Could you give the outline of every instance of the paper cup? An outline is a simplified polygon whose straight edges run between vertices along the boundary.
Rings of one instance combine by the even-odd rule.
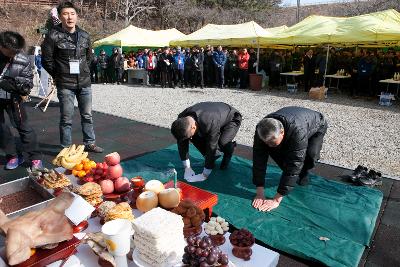
[[[102,227],[102,232],[105,236],[105,240],[107,245],[107,248],[110,253],[115,256],[123,256],[127,254],[130,250],[130,240],[133,233],[132,224],[129,220],[121,219],[116,219],[105,223]]]

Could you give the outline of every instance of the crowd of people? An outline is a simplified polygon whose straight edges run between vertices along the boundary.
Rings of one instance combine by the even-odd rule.
[[[121,83],[127,80],[126,69],[131,68],[145,69],[148,73],[148,84],[153,85],[160,85],[164,87],[229,87],[245,89],[249,86],[249,74],[255,74],[257,70],[257,52],[253,49],[227,49],[220,46],[214,48],[209,45],[205,47],[197,47],[181,49],[181,47],[171,48],[167,47],[153,50],[149,49],[125,52],[118,48],[114,48],[110,56],[102,49],[98,55],[94,55],[91,65],[92,82],[113,83]],[[379,91],[379,80],[392,78],[395,72],[400,72],[400,51],[388,50],[373,50],[361,49],[357,51],[344,49],[340,50],[330,48],[328,64],[326,64],[327,50],[322,48],[310,49],[297,48],[293,51],[282,50],[261,49],[258,64],[258,71],[263,71],[269,78],[269,88],[274,89],[284,85],[280,73],[294,71],[304,71],[303,79],[299,81],[307,92],[312,86],[322,86],[326,67],[326,74],[335,74],[339,70],[344,70],[346,74],[353,76],[349,85],[349,94],[373,96]]]

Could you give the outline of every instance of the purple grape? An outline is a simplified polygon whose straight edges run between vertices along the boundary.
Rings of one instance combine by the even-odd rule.
[[[200,267],[209,267],[210,265],[206,262],[201,262],[200,265]]]
[[[217,256],[218,252],[218,249],[216,247],[212,247],[210,251],[212,255],[213,254],[216,254]]]
[[[215,254],[210,254],[207,258],[207,262],[209,265],[213,265],[217,260],[217,258],[213,255]]]
[[[196,237],[195,240],[195,244],[198,246],[202,240],[201,237]]]
[[[189,246],[188,248],[188,252],[191,254],[195,253],[196,252],[196,248],[193,246]]]
[[[195,241],[193,236],[191,236],[187,238],[187,241],[188,245],[192,245],[190,246],[194,245],[194,241]]]
[[[198,264],[197,260],[191,260],[190,262],[190,266],[198,266]]]
[[[200,262],[198,263],[204,262],[208,259],[205,257],[200,257],[198,261]]]
[[[204,241],[201,241],[199,245],[200,247],[200,248],[204,249],[208,248],[208,243],[203,240]]]
[[[201,248],[197,248],[195,254],[200,257],[202,254],[203,250]]]
[[[212,245],[212,241],[211,238],[207,237],[204,237],[203,241],[204,240],[210,247]]]
[[[207,250],[203,250],[202,255],[200,256],[204,257],[208,257],[209,253]]]
[[[220,258],[218,262],[223,265],[227,265],[229,264],[229,260],[227,255],[226,254],[222,254],[220,257]]]

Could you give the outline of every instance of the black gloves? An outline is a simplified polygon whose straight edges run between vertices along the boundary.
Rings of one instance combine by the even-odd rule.
[[[286,195],[294,188],[299,177],[298,175],[282,175],[279,186],[277,192],[282,195],[284,196]]]
[[[0,79],[0,88],[8,92],[9,93],[13,93],[17,92],[17,86],[14,79],[7,77],[3,77],[3,79]]]

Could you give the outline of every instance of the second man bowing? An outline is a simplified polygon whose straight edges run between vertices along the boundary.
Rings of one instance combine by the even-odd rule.
[[[180,157],[185,167],[185,179],[192,182],[204,181],[210,174],[215,165],[215,161],[219,156],[219,150],[224,153],[220,168],[225,170],[228,166],[235,148],[236,144],[233,140],[238,132],[242,119],[240,112],[228,104],[220,102],[201,102],[186,109],[178,115],[178,119],[173,122],[171,128],[171,132],[177,140],[178,148]],[[192,142],[194,146],[198,149],[205,158],[205,166],[202,174],[196,175],[190,166],[189,153],[189,142]]]

